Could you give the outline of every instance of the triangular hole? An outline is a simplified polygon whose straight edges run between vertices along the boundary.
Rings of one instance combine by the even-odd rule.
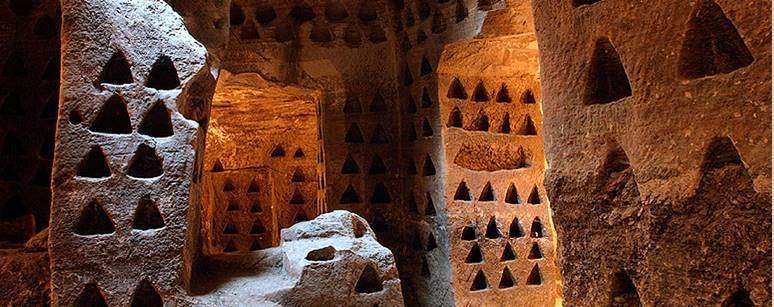
[[[422,58],[421,69],[421,75],[424,76],[428,75],[434,72],[432,66],[426,57],[424,57]]]
[[[381,95],[377,93],[373,99],[370,105],[369,110],[371,112],[386,112],[387,110],[387,105],[385,100]]]
[[[361,2],[360,9],[358,15],[359,18],[362,22],[367,23],[374,21],[378,19],[377,9],[376,9],[374,1],[365,0]]]
[[[407,160],[406,169],[407,174],[411,175],[415,175],[418,174],[417,168],[415,162],[415,160],[411,157],[409,157],[405,160]]]
[[[169,111],[163,101],[158,101],[146,114],[138,129],[139,133],[153,137],[157,137],[159,138],[172,136],[174,133]]]
[[[233,241],[229,241],[226,245],[223,251],[225,253],[233,253],[238,251]]]
[[[433,162],[432,159],[429,154],[426,154],[425,163],[424,161],[423,170],[423,176],[433,176],[436,174],[436,170]]]
[[[532,260],[537,259],[541,259],[543,258],[543,254],[537,242],[533,242],[530,252],[528,256],[528,259]]]
[[[368,173],[369,175],[386,174],[387,170],[387,168],[384,163],[382,159],[378,155],[374,155]]]
[[[511,183],[507,191],[505,199],[505,203],[512,204],[521,204],[521,200],[517,190],[514,184],[512,183]]]
[[[150,197],[143,197],[140,201],[134,215],[132,227],[134,229],[142,230],[157,229],[163,228],[165,225],[164,220],[155,202],[150,199]]]
[[[422,128],[422,135],[425,137],[429,137],[433,136],[433,132],[434,133],[431,125],[427,119],[428,118],[424,118]]]
[[[454,78],[451,84],[447,93],[447,98],[454,99],[458,99],[465,100],[469,97],[464,87],[460,81],[456,78]]]
[[[474,243],[465,260],[465,263],[471,264],[472,263],[483,263],[484,261],[484,257],[482,252],[478,244],[479,243]]]
[[[309,219],[305,211],[301,208],[300,207],[294,218],[294,223],[307,222]]]
[[[305,175],[302,169],[300,168],[296,168],[291,178],[291,182],[293,183],[297,183],[304,182],[305,180]]]
[[[452,111],[449,116],[449,119],[447,123],[447,127],[453,127],[462,128],[463,126],[463,116],[461,110],[457,107],[455,107]]]
[[[160,307],[164,306],[162,298],[158,292],[152,284],[146,280],[142,280],[135,290],[132,296],[132,299],[130,305],[132,307]]]
[[[155,62],[152,67],[145,86],[159,90],[171,90],[177,88],[181,84],[174,64],[170,57],[162,55]]]
[[[512,101],[507,85],[504,82],[501,86],[501,87],[496,96],[496,102],[505,103],[511,103]]]
[[[222,172],[224,171],[224,167],[220,160],[218,159],[216,159],[215,163],[214,163],[212,168],[212,172]]]
[[[470,201],[472,198],[468,187],[464,180],[463,182],[462,180],[458,186],[454,196],[454,200]]]
[[[530,273],[527,280],[527,285],[541,285],[543,281],[543,280],[538,264],[535,264]]]
[[[490,100],[491,99],[489,95],[489,93],[484,84],[482,81],[479,81],[474,90],[472,97],[472,101],[479,102],[485,102]]]
[[[413,97],[409,96],[408,97],[407,110],[408,114],[415,114],[417,111],[417,106],[415,101]]]
[[[296,188],[293,193],[291,198],[289,202],[292,205],[303,205],[305,202],[304,198],[300,191]]]
[[[513,276],[511,272],[507,266],[504,269],[498,286],[500,289],[504,289],[511,288],[515,286],[515,281]]]
[[[486,230],[485,237],[489,239],[496,239],[501,237],[502,236],[498,227],[495,217],[491,217]]]
[[[135,152],[133,157],[129,163],[129,166],[127,174],[132,177],[139,178],[152,178],[161,176],[163,173],[163,168],[161,159],[157,155],[155,150],[146,144],[141,144]]]
[[[129,84],[134,83],[129,63],[122,51],[116,51],[107,62],[102,71],[99,77],[99,83],[118,85]]]
[[[498,130],[499,133],[508,134],[511,132],[511,127],[510,116],[508,112],[506,112],[504,116],[500,127]]]
[[[245,21],[246,17],[241,7],[233,3],[232,2],[230,9],[230,25],[234,26],[238,26],[243,24]]]
[[[383,290],[382,280],[379,276],[379,272],[375,269],[373,265],[367,264],[361,273],[355,286],[355,291],[358,293],[372,293],[379,292]]]
[[[75,306],[105,307],[108,307],[104,297],[95,283],[89,283],[85,287],[78,297],[74,305]]]
[[[255,251],[263,249],[263,247],[261,244],[260,239],[256,239],[254,240],[253,240],[249,249],[251,251]]]
[[[520,238],[525,236],[524,231],[522,227],[518,218],[514,218],[509,228],[509,236],[512,238]]]
[[[414,79],[410,70],[407,64],[404,66],[403,73],[403,85],[407,87],[413,84],[414,83]]]
[[[722,302],[721,307],[752,307],[756,306],[750,297],[750,293],[742,288],[737,290],[730,296]],[[639,304],[639,296],[637,296],[637,301]],[[634,290],[636,291],[636,287]]]
[[[629,79],[627,75],[618,53],[608,38],[603,37],[596,40],[594,52],[591,58],[584,97],[585,104],[605,104],[613,102],[632,95],[632,91]]]
[[[532,224],[530,233],[532,238],[541,238],[545,236],[544,233],[544,228],[539,218],[535,218]]]
[[[273,7],[266,5],[261,5],[256,8],[255,17],[257,22],[263,25],[267,25],[276,19],[277,15]]]
[[[507,242],[501,256],[500,261],[503,262],[509,261],[516,260],[516,255],[510,243],[511,242]]]
[[[436,214],[435,205],[434,207],[434,202],[430,193],[426,193],[426,195],[425,214],[429,216],[435,216]]]
[[[473,282],[470,288],[470,291],[478,291],[485,290],[489,288],[489,285],[486,277],[483,271],[479,270],[474,278]]]
[[[362,133],[359,127],[356,123],[352,123],[347,131],[346,135],[345,136],[345,142],[348,143],[363,143],[364,141],[362,134]]]
[[[406,136],[408,140],[412,142],[417,140],[418,138],[416,133],[416,129],[413,120],[406,125]]]
[[[691,16],[680,53],[679,74],[684,79],[694,79],[724,73],[729,73],[741,68],[751,65],[754,59],[750,51],[734,25],[726,16],[718,4],[710,0],[701,0],[691,14]]]
[[[348,98],[345,102],[344,106],[343,111],[345,114],[349,114],[362,113],[362,107],[360,101],[356,98]]]
[[[477,234],[476,227],[474,226],[465,226],[462,231],[462,237],[461,235],[462,240],[467,241],[475,241],[477,238]]]
[[[79,166],[77,176],[81,177],[94,178],[105,178],[110,176],[111,174],[110,168],[105,158],[104,154],[99,146],[93,146],[82,161]]]
[[[257,200],[255,200],[251,202],[250,211],[250,213],[260,213],[262,212],[262,208],[259,201]]]
[[[256,193],[260,192],[260,188],[259,185],[255,179],[252,179],[250,184],[247,190],[248,193]]]
[[[468,126],[468,130],[477,131],[481,131],[486,132],[489,130],[490,126],[488,116],[484,110],[480,110],[475,119],[471,122],[469,128]]]
[[[89,129],[93,132],[112,134],[131,134],[132,128],[130,118],[127,109],[127,105],[123,98],[117,95],[113,95],[106,101],[97,115]]]
[[[340,199],[340,204],[351,204],[360,203],[361,201],[359,194],[357,192],[351,184],[346,188]]]
[[[224,182],[223,191],[226,192],[232,192],[236,189],[234,185],[231,180],[226,180],[225,184]]]
[[[371,137],[370,142],[372,144],[385,144],[389,143],[389,142],[386,131],[384,129],[380,124],[377,124],[375,128]]]
[[[422,98],[421,103],[422,108],[428,108],[432,106],[433,105],[433,101],[431,97],[427,88],[423,88]]]
[[[370,203],[377,204],[390,203],[392,200],[389,191],[386,186],[382,183],[377,183],[374,189],[371,199]]]
[[[529,196],[528,201],[529,204],[540,204],[542,203],[539,192],[537,186],[534,186]]]
[[[349,154],[347,154],[347,156],[341,170],[341,174],[357,174],[360,172],[358,164],[356,162],[353,157]]]
[[[96,201],[92,201],[82,209],[73,231],[75,234],[87,236],[92,235],[109,234],[115,231],[114,225],[111,219],[101,204]]]
[[[250,234],[254,235],[258,234],[262,234],[266,232],[267,231],[262,222],[260,219],[256,219],[253,223],[251,227]]]
[[[531,89],[526,89],[522,94],[520,99],[521,103],[526,104],[536,104],[536,99]]]
[[[234,200],[233,198],[229,200],[227,207],[227,211],[231,212],[235,212],[240,210],[239,202],[235,199]]]
[[[286,153],[283,146],[281,144],[277,144],[270,154],[270,157],[274,157],[272,158],[279,157],[285,157],[286,155]]]
[[[301,158],[305,157],[305,153],[304,152],[301,148],[297,148],[293,155],[293,158]]]
[[[72,125],[78,125],[82,123],[83,122],[83,118],[79,111],[75,110],[72,110],[69,115],[68,120]]]
[[[495,201],[496,199],[495,194],[490,182],[487,182],[480,195],[478,200],[481,201]]]
[[[239,233],[237,228],[232,222],[228,222],[225,227],[223,231],[223,234],[228,235],[232,235],[237,234]]]

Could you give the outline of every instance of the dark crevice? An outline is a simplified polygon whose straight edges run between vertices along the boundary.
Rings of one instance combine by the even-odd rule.
[[[155,149],[145,144],[141,144],[135,152],[134,156],[129,163],[129,166],[127,174],[132,177],[139,178],[152,178],[161,176],[163,173],[163,167],[162,162],[156,153]]]
[[[608,38],[603,37],[596,40],[592,57],[590,63],[590,68],[588,74],[584,96],[584,102],[586,105],[611,103],[632,95],[632,91],[629,79],[627,75],[618,53]]]
[[[132,228],[140,230],[157,229],[163,228],[165,225],[164,220],[155,202],[150,199],[150,197],[143,197],[140,201],[134,215]]]

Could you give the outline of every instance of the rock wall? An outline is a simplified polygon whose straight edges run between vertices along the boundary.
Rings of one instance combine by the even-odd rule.
[[[206,167],[203,180],[203,223],[204,253],[208,255],[226,252],[245,252],[279,245],[281,229],[287,228],[298,222],[312,219],[324,211],[321,199],[325,195],[320,185],[323,167],[319,158],[321,133],[317,117],[320,92],[291,86],[286,87],[263,80],[258,74],[248,73],[233,75],[224,70],[221,74],[215,91],[204,157]]]
[[[49,243],[52,275],[52,305],[90,305],[102,302],[112,305],[143,304],[150,298],[165,298],[182,294],[188,286],[198,246],[198,179],[200,172],[195,166],[196,152],[204,137],[197,121],[203,121],[209,104],[200,97],[211,96],[206,91],[214,86],[205,48],[187,33],[182,19],[164,2],[158,0],[88,1],[63,1],[62,92],[57,129],[53,177],[53,197]]]
[[[542,185],[546,165],[543,152],[540,84],[538,78],[538,51],[528,47],[532,39],[506,36],[496,38],[465,41],[446,46],[438,68],[441,100],[441,116],[444,120],[443,136],[445,157],[443,167],[446,171],[444,191],[449,218],[448,226],[451,244],[451,257],[455,302],[459,305],[496,305],[508,302],[533,306],[553,306],[558,298],[559,278],[555,260],[556,235],[552,224],[550,206]]]
[[[771,305],[771,259],[771,89],[771,21],[768,1],[652,1],[647,4],[608,0],[563,2],[535,0],[533,4],[541,58],[545,141],[549,166],[545,185],[555,211],[554,219],[559,237],[559,256],[566,304],[576,306],[623,305],[697,305],[710,306]]]
[[[0,241],[24,242],[38,231],[47,227],[50,213],[50,185],[51,165],[54,153],[54,137],[59,98],[59,26],[61,22],[59,15],[59,1],[49,0],[23,1],[0,1]]]

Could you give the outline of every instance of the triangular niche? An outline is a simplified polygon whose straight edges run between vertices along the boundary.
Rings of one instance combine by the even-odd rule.
[[[152,66],[145,86],[159,90],[171,90],[176,88],[181,85],[174,63],[171,58],[165,55],[161,55]]]
[[[164,220],[155,202],[148,197],[143,197],[140,201],[133,218],[132,227],[134,229],[140,230],[159,229],[165,226]]]
[[[141,122],[138,131],[141,134],[160,138],[172,136],[174,133],[169,111],[163,101],[156,102],[146,114],[144,118]]]
[[[113,95],[105,102],[90,126],[89,130],[93,132],[112,134],[131,134],[132,130],[131,121],[127,109],[127,104],[121,96],[117,95]]]
[[[77,176],[89,178],[103,178],[110,177],[111,171],[101,147],[95,145],[91,148],[79,165]]]
[[[96,201],[92,201],[82,209],[77,221],[74,227],[73,232],[76,234],[85,236],[105,234],[109,234],[115,232],[115,227],[110,217],[101,204]]]
[[[584,102],[586,105],[611,103],[632,95],[632,91],[629,79],[627,75],[618,53],[608,38],[602,37],[595,42],[594,52],[590,61],[590,66],[586,82],[586,87],[584,95]]]
[[[127,174],[132,177],[139,178],[152,178],[161,176],[163,173],[163,165],[161,160],[156,153],[155,149],[145,144],[138,145],[138,147],[129,163]]]
[[[162,307],[164,304],[162,298],[154,286],[150,282],[146,280],[142,280],[137,287],[132,295],[132,299],[130,305],[132,307]]]
[[[358,293],[373,293],[382,291],[383,289],[382,281],[376,268],[371,264],[367,264],[361,273],[355,286],[355,291]]]
[[[107,62],[99,76],[99,83],[118,85],[129,84],[134,83],[129,63],[122,51],[116,51]]]

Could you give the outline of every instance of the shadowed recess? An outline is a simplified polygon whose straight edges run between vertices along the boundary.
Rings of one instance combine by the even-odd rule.
[[[632,95],[632,91],[629,79],[627,75],[618,53],[608,38],[602,37],[597,39],[591,59],[586,84],[584,96],[584,102],[586,105],[611,103]]]
[[[470,291],[479,291],[488,289],[489,287],[488,281],[483,271],[479,270],[473,280],[471,287],[470,286]]]
[[[111,174],[110,168],[100,147],[95,145],[90,150],[80,164],[78,171],[77,176],[81,177],[94,178],[105,178],[110,176]]]
[[[356,123],[352,123],[348,129],[345,136],[345,142],[348,143],[363,143],[364,141],[363,136],[361,130],[357,124]]]
[[[476,227],[472,226],[465,226],[462,231],[462,237],[461,235],[462,240],[469,241],[473,241],[477,239],[477,234]]]
[[[534,260],[535,259],[541,259],[543,258],[543,254],[537,242],[533,242],[533,244],[530,250],[528,257],[528,259]]]
[[[107,62],[99,76],[99,83],[118,85],[129,84],[134,83],[129,63],[122,51],[116,51]]]
[[[471,96],[472,101],[479,102],[485,102],[490,100],[491,99],[489,93],[484,84],[483,81],[479,81],[476,86],[473,93],[472,98]]]
[[[487,182],[482,191],[480,195],[478,200],[481,201],[494,201],[496,200],[495,193],[492,187],[490,182]]]
[[[340,199],[340,204],[351,204],[360,203],[361,201],[359,194],[357,192],[351,184],[347,186],[347,187],[342,195]]]
[[[77,221],[73,230],[75,234],[86,236],[95,235],[114,233],[115,229],[113,222],[101,204],[96,201],[92,201],[82,209]]]
[[[156,153],[155,149],[145,144],[140,144],[129,163],[129,166],[127,174],[132,177],[139,178],[152,178],[161,176],[163,173],[163,168],[161,160]]]
[[[744,288],[740,288],[733,293],[726,299],[725,299],[721,305],[721,307],[752,307],[756,306],[750,297],[750,293]],[[640,297],[637,297],[638,302]]]
[[[498,227],[495,217],[493,217],[495,216],[491,217],[488,223],[485,235],[486,238],[491,239],[496,239],[501,237],[502,236]]]
[[[392,201],[389,191],[386,186],[382,183],[377,183],[374,188],[372,196],[370,202],[373,204],[381,204],[393,202]]]
[[[611,283],[610,302],[611,306],[625,306],[629,307],[642,306],[639,296],[638,291],[636,287],[626,272],[621,271],[614,274]]]
[[[447,98],[454,99],[466,100],[468,97],[468,95],[464,87],[460,81],[456,78],[454,78],[451,84],[447,93]]]
[[[146,114],[139,127],[138,132],[145,135],[159,138],[172,136],[174,133],[169,111],[166,107],[163,101],[156,102]]]
[[[449,119],[447,123],[447,127],[451,127],[462,128],[463,126],[463,116],[461,111],[458,107],[454,107],[454,108],[450,114]]]
[[[387,168],[379,155],[374,155],[368,173],[370,175],[386,174],[387,172]]]
[[[89,130],[93,132],[112,134],[131,134],[132,130],[130,118],[127,109],[127,105],[124,99],[120,95],[114,94],[105,102],[90,126]]]
[[[543,278],[539,268],[538,264],[535,264],[530,273],[527,279],[527,285],[541,285],[543,281]]]
[[[85,287],[80,294],[74,303],[74,306],[83,307],[108,307],[104,297],[98,288],[96,284],[92,283],[88,283]]]
[[[373,293],[382,291],[383,289],[382,281],[379,275],[379,273],[373,265],[367,264],[361,273],[355,286],[355,291],[358,293]]]
[[[499,284],[498,288],[503,289],[511,288],[515,286],[515,281],[513,276],[509,268],[506,266],[503,271],[502,274]]]
[[[150,199],[150,197],[143,197],[140,201],[133,218],[132,228],[140,230],[159,229],[165,226],[164,220],[155,202]]]
[[[728,19],[719,5],[712,0],[700,0],[695,8],[691,13],[680,54],[680,61],[678,67],[678,74],[685,79],[694,79],[724,73],[728,73],[753,64],[754,58],[732,21]]]
[[[522,227],[518,218],[514,218],[509,229],[509,236],[513,238],[519,238],[525,236],[524,231]]]
[[[142,280],[137,287],[134,292],[132,296],[132,300],[130,304],[131,307],[160,307],[164,305],[162,298],[155,288],[150,282],[146,280]]]
[[[461,181],[455,193],[454,200],[470,201],[472,198],[470,191],[465,181]]]
[[[503,250],[500,260],[502,262],[516,260],[516,255],[510,243],[511,242],[506,242],[505,248]]]
[[[480,247],[479,247],[478,243],[474,243],[469,252],[465,260],[465,263],[471,264],[478,263],[483,263],[484,261],[484,257]]]
[[[360,173],[359,166],[351,155],[352,154],[347,154],[345,161],[342,166],[341,173],[346,175],[351,174],[356,174]]]
[[[545,237],[544,232],[544,228],[540,219],[536,217],[533,221],[530,232],[532,238],[541,238]]]
[[[161,55],[152,66],[145,86],[159,90],[171,90],[176,88],[181,85],[177,70],[171,58],[165,55]]]
[[[425,213],[426,215],[431,216],[435,216],[436,214],[435,205],[434,207],[434,202],[430,193],[426,193]]]

